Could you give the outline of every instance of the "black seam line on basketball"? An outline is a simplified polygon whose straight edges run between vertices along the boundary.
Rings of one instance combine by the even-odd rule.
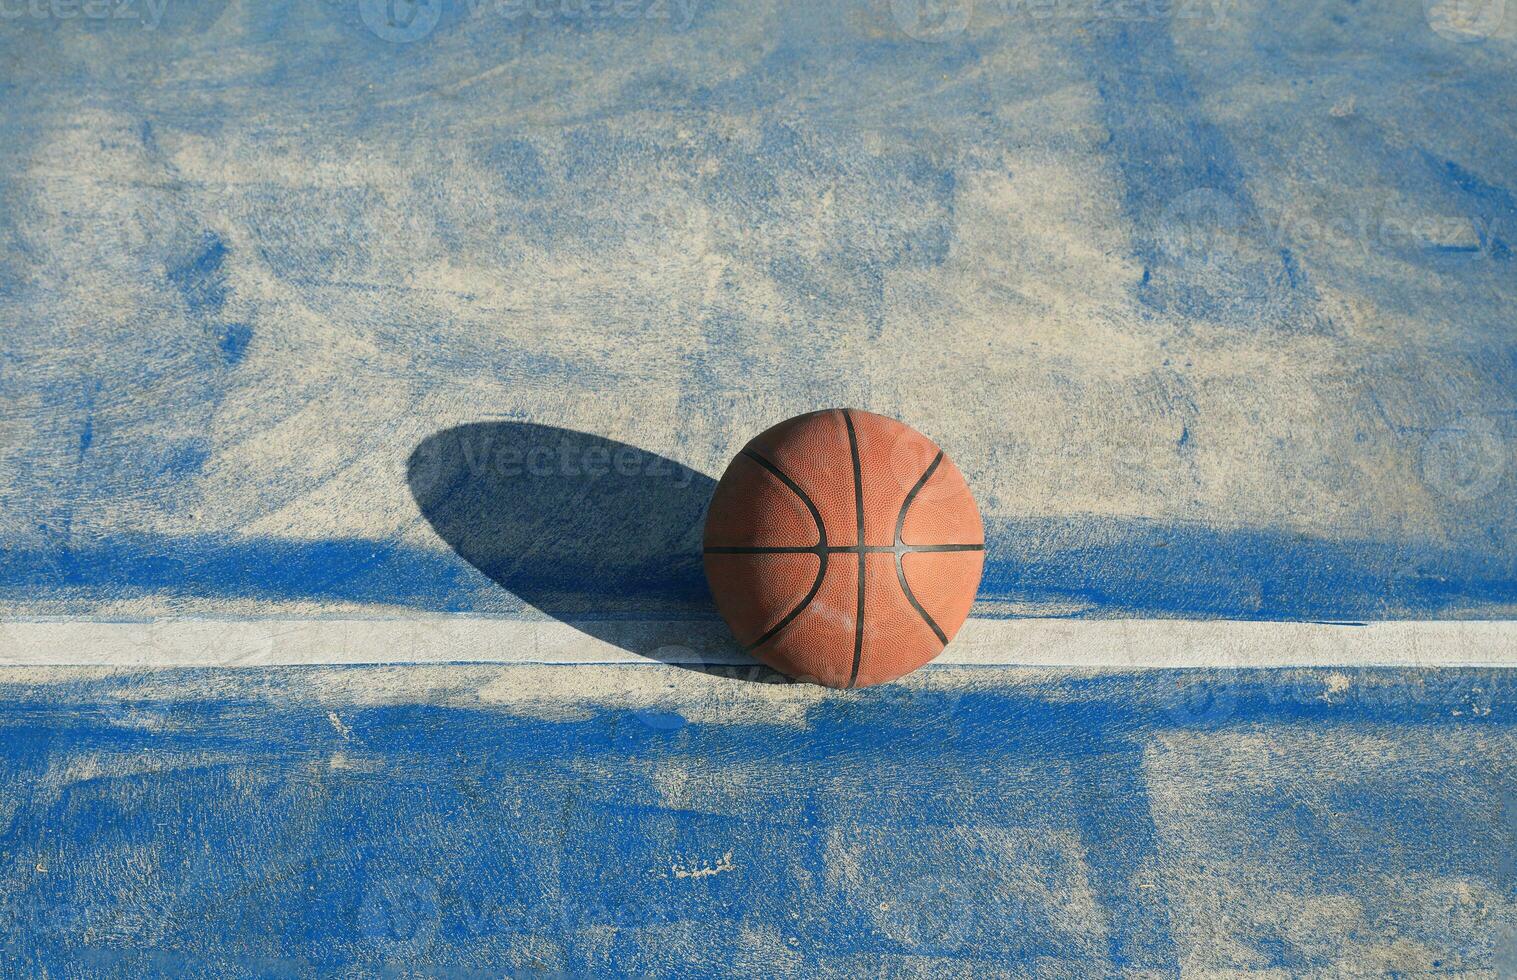
[[[945,647],[948,641],[945,633],[927,612],[914,595],[904,574],[903,562],[898,556],[895,562],[900,587],[911,605],[930,628]]]
[[[846,408],[842,412],[848,434],[854,481],[856,506],[856,538],[859,543],[858,589],[854,651],[852,667],[848,687],[852,688],[856,683],[861,663],[864,622],[866,558],[866,554],[863,549],[866,538],[864,526],[864,511],[861,470],[861,462],[856,433],[850,414]]]
[[[824,548],[816,546],[708,546],[703,549],[704,554],[729,555],[804,554],[833,554],[856,553],[876,554],[950,552],[972,552],[985,550],[985,544],[958,544],[912,545],[903,544],[898,546],[892,545],[871,546],[867,545],[831,545]]]
[[[803,489],[773,463],[755,451],[745,448],[741,453],[760,465],[778,479],[799,498],[807,509],[818,531],[819,541],[818,547],[826,548],[826,528],[818,508]]]
[[[895,556],[895,563],[900,587],[911,605],[923,619],[945,647],[948,641],[946,635],[914,595],[904,574],[903,553],[898,551]],[[940,450],[922,476],[908,494],[902,505],[898,518],[895,540],[898,547],[903,545],[904,526],[909,508],[916,497],[930,479],[943,459],[944,453]]]
[[[945,454],[940,450],[921,477],[908,493],[899,512],[895,535],[895,540],[897,544],[903,543],[904,526],[909,508],[925,485],[930,479],[942,461]]]
[[[828,565],[826,529],[818,509],[802,489],[774,464],[754,451],[745,448],[742,452],[776,477],[798,496],[810,513],[816,525],[819,538],[819,568],[812,586],[803,600],[770,629],[744,649],[748,652],[752,652],[771,640],[794,621],[811,603],[823,582]]]

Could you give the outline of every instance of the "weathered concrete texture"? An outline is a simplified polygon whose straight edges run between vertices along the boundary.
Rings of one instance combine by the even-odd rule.
[[[1493,0],[1357,3],[1346,0],[839,0],[835,2],[407,0],[140,0],[131,4],[13,3],[0,18],[0,403],[0,604],[17,613],[124,616],[414,609],[516,615],[527,605],[679,618],[702,598],[686,535],[730,454],[773,421],[831,404],[899,416],[938,440],[966,473],[988,518],[985,613],[1359,620],[1512,615],[1517,608],[1517,352],[1512,329],[1517,212],[1513,19]],[[593,477],[598,452],[624,447],[631,467]]]
[[[11,976],[363,976],[963,976],[1507,976],[1517,963],[1513,855],[1517,839],[1517,691],[1505,672],[1277,671],[1080,674],[987,668],[931,669],[900,685],[848,694],[653,666],[305,668],[157,672],[9,671],[0,684],[4,966]]]

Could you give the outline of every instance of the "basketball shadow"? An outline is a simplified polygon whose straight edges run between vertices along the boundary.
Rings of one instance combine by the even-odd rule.
[[[716,614],[702,571],[701,538],[705,512],[716,481],[667,458],[613,440],[573,430],[524,422],[481,422],[445,429],[424,440],[409,457],[407,475],[411,494],[436,533],[470,564],[527,603],[585,633],[646,657],[705,672],[767,680],[777,677],[742,652]]]

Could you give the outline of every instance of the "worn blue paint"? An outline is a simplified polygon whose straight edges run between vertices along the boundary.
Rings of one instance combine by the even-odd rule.
[[[1517,147],[1486,120],[1515,112],[1499,43],[1455,45],[1429,30],[1417,5],[1189,4],[1152,16],[1081,16],[1066,5],[982,4],[962,33],[936,44],[910,38],[887,4],[671,4],[661,13],[511,15],[509,4],[449,2],[429,37],[399,45],[374,35],[354,4],[164,7],[161,22],[15,17],[0,34],[9,71],[0,119],[0,317],[4,317],[3,587],[12,608],[84,613],[121,600],[325,601],[509,614],[521,607],[434,540],[425,548],[401,479],[352,483],[349,493],[374,505],[333,514],[323,494],[377,463],[399,465],[429,435],[475,417],[529,419],[625,436],[631,418],[647,449],[713,476],[742,440],[783,414],[840,403],[901,415],[944,441],[981,494],[992,537],[981,613],[1294,619],[1506,615],[1517,605],[1512,556],[1517,553],[1517,351],[1510,328]],[[1472,418],[1490,423],[1507,460],[1501,480],[1466,500],[1426,481],[1427,445]],[[1146,366],[1113,381],[1097,357],[1107,338],[1050,342],[1042,293],[1078,298],[1094,285],[1121,303],[1068,315],[1079,331],[1098,321]],[[1252,418],[1216,422],[1217,370],[1240,342],[1279,350],[1280,372],[1247,361],[1226,383],[1243,403],[1277,409],[1272,447],[1251,443]],[[646,613],[697,612],[699,583],[685,552],[640,553],[659,593]],[[1092,225],[1017,224],[1050,179],[1064,165]],[[1038,484],[1092,466],[1100,507],[1028,517]],[[120,73],[190,53],[225,74],[121,84]],[[1020,456],[1006,451],[1075,414],[1091,439]],[[1063,271],[1046,264],[1072,233],[1121,264]],[[1123,447],[1153,444],[1148,424],[1175,433],[1172,459],[1156,451],[1137,475]],[[1003,418],[998,395],[1032,379],[1045,395]],[[1312,433],[1288,413],[1301,385],[1321,408]],[[60,159],[89,178],[91,191],[51,177]],[[586,592],[600,570],[569,570],[561,589]]]
[[[251,327],[247,324],[235,323],[227,326],[224,330],[218,345],[229,366],[235,366],[245,355],[247,347],[251,341],[253,332]]]
[[[6,969],[18,976],[80,968],[83,975],[300,976],[406,971],[440,975],[860,976],[894,971],[1176,975],[1181,962],[1223,969],[1343,970],[1396,936],[1439,964],[1432,972],[1492,970],[1503,952],[1478,914],[1423,914],[1413,881],[1445,897],[1456,880],[1475,893],[1510,894],[1512,774],[1488,763],[1517,745],[1517,698],[1501,672],[1347,671],[1347,689],[1325,698],[1325,673],[1256,671],[1071,677],[1010,671],[961,671],[959,682],[937,692],[886,688],[821,702],[801,724],[669,722],[683,706],[677,691],[653,713],[606,704],[579,720],[553,721],[492,708],[346,698],[311,669],[191,672],[4,685],[0,698],[6,800],[0,909]],[[1440,748],[1415,771],[1383,765],[1432,742]],[[1355,917],[1319,927],[1312,918],[1335,901]],[[459,673],[456,683],[480,687],[512,670]],[[659,774],[690,773],[685,796],[675,800]],[[361,692],[372,670],[345,669],[343,686]],[[671,873],[724,863],[733,869],[689,879]],[[1272,739],[1289,751],[1269,759],[1248,748]],[[1213,867],[1231,839],[1248,844]]]
[[[1380,542],[1343,543],[1272,532],[1230,532],[1131,520],[995,522],[989,529],[990,554],[979,598],[979,614],[988,616],[1169,617],[1296,621],[1444,618],[1482,618],[1517,601],[1517,561],[1505,554],[1471,555],[1448,549]],[[523,594],[550,611],[578,618],[712,618],[698,551],[652,553],[604,548],[596,564],[550,561],[522,568],[508,592],[460,557],[390,541],[344,540],[303,543],[275,539],[207,537],[124,537],[98,544],[66,544],[49,533],[41,547],[11,550],[0,572],[0,597],[14,601],[54,599],[53,608],[88,610],[97,595],[123,599],[151,596],[169,602],[196,600],[318,601],[408,607],[421,611],[513,614],[521,610]]]
[[[1478,229],[1480,237],[1476,250],[1487,252],[1500,261],[1510,261],[1512,257],[1511,243],[1506,236],[1517,234],[1517,198],[1509,188],[1494,185],[1455,161],[1428,161],[1436,167],[1440,164],[1449,184],[1469,198],[1474,204],[1473,210],[1482,219]]]
[[[178,290],[191,314],[212,314],[221,312],[230,291],[226,283],[223,267],[228,251],[226,244],[216,235],[208,234],[202,243],[198,243],[192,256],[167,270],[167,278]]]
[[[699,517],[719,468],[750,435],[786,414],[842,403],[902,416],[946,445],[980,494],[989,539],[978,615],[1333,620],[1508,617],[1517,611],[1517,347],[1513,334],[1517,151],[1510,39],[1459,45],[1430,29],[1421,3],[1032,4],[980,1],[960,34],[913,38],[893,0],[542,5],[447,0],[429,36],[401,44],[379,37],[356,2],[140,3],[106,20],[11,3],[0,31],[0,614],[125,618],[160,615],[554,615],[572,621],[712,618],[698,559]],[[1186,674],[1091,677],[975,670],[936,694],[906,685],[821,700],[797,723],[711,718],[750,684],[709,692],[671,669],[665,697],[643,705],[552,689],[574,711],[546,718],[437,694],[523,675],[455,666],[391,682],[376,671],[175,672],[95,678],[8,675],[0,689],[0,975],[55,975],[1141,975],[1279,973],[1517,974],[1517,945],[1497,928],[1517,889],[1512,682],[1500,671]],[[428,483],[425,450],[461,432],[633,454],[629,478],[503,477],[458,454]],[[730,850],[734,869],[678,879],[673,867],[716,867]]]
[[[1138,234],[1137,257],[1143,262],[1143,276],[1135,291],[1143,304],[1158,310],[1260,328],[1303,328],[1300,291],[1308,288],[1287,249],[1271,250],[1236,153],[1223,130],[1198,108],[1199,94],[1180,65],[1169,23],[1157,17],[1132,22],[1115,18],[1097,24],[1074,43],[1087,60],[1100,94],[1103,120],[1112,132],[1107,148],[1119,171],[1124,206]],[[1177,248],[1171,237],[1193,231],[1182,226],[1217,222],[1222,235],[1243,237],[1244,243]],[[1203,206],[1201,215],[1187,212],[1187,200]],[[1205,206],[1214,203],[1223,213]]]

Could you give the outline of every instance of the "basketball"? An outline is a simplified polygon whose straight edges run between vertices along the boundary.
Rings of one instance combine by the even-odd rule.
[[[964,477],[936,444],[901,421],[855,409],[833,409],[802,415],[774,426],[750,441],[731,462],[714,491],[704,530],[704,566],[717,608],[742,646],[764,663],[795,678],[837,688],[861,687],[892,681],[937,657],[969,614],[983,570],[984,534],[978,510]]]

